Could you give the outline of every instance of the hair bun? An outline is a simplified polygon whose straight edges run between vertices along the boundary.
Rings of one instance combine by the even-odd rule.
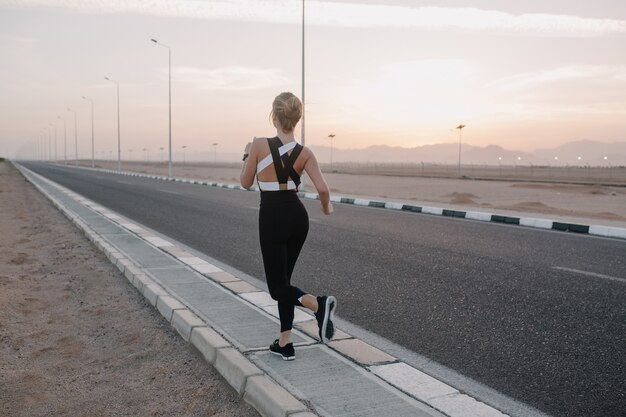
[[[299,98],[289,92],[283,92],[276,97],[272,106],[272,113],[279,121],[281,129],[286,133],[292,132],[302,116],[302,104]]]

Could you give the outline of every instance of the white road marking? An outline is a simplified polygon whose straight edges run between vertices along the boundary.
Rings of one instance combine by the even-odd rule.
[[[606,279],[621,282],[625,282],[626,284],[626,279],[624,278],[615,277],[597,273],[584,271],[579,270],[570,268],[562,267],[557,267],[552,267],[555,269],[570,272],[589,276]]]
[[[157,189],[157,191],[162,192],[168,193],[172,194],[181,195],[180,193],[173,191],[165,190],[161,189]]]

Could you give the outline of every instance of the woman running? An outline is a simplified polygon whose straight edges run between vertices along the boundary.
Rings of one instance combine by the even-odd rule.
[[[303,170],[308,174],[319,195],[322,212],[327,215],[332,214],[333,208],[330,202],[329,190],[314,155],[310,149],[302,146],[295,141],[294,130],[302,115],[302,103],[294,94],[285,92],[276,97],[272,106],[271,118],[278,134],[272,138],[254,138],[253,142],[246,145],[243,157],[243,165],[240,179],[242,187],[251,188],[256,175],[261,194],[259,217],[260,242],[266,278],[270,295],[277,301],[280,321],[280,335],[269,348],[271,352],[287,360],[296,359],[292,339],[292,330],[295,306],[303,306],[313,311],[318,323],[321,343],[327,343],[334,335],[333,318],[337,300],[332,296],[313,296],[290,284],[294,267],[307,235],[309,226],[308,215],[297,194]]]

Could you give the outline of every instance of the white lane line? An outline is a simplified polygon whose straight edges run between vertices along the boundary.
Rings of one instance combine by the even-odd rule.
[[[161,189],[157,189],[157,191],[167,193],[179,195],[181,195],[180,193],[173,191],[165,190]]]
[[[570,268],[562,267],[557,267],[559,266],[555,267],[552,267],[555,269],[574,273],[600,278],[626,283],[626,279],[624,278],[615,277],[602,274],[584,271],[579,270]]]

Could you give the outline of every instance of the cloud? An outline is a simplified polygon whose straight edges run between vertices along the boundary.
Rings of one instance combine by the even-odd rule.
[[[237,91],[241,91],[281,86],[294,83],[293,81],[284,75],[281,70],[269,68],[258,68],[233,66],[213,69],[207,69],[192,67],[177,67],[172,70],[172,78],[179,82],[187,83],[206,90]],[[166,69],[161,72],[167,76]]]
[[[28,44],[36,43],[41,41],[41,39],[39,38],[20,36],[14,36],[10,37],[11,40],[19,43]]]
[[[510,35],[556,37],[588,37],[626,33],[626,20],[589,18],[567,15],[545,14],[529,14],[515,15],[501,11],[470,8],[415,7],[374,4],[367,4],[306,0],[307,23],[311,25],[356,28],[396,27],[429,30],[496,33]],[[156,16],[292,24],[299,24],[301,17],[301,2],[292,0],[87,0],[0,0],[0,6],[5,5],[16,7],[54,7],[89,13],[112,13],[150,15]]]
[[[382,64],[376,73],[367,78],[358,78],[333,92],[337,102],[350,104],[344,107],[343,117],[361,121],[365,126],[376,123],[380,126],[393,125],[397,128],[436,122],[448,123],[451,118],[467,117],[484,112],[483,94],[477,90],[477,81],[484,73],[483,69],[470,61],[461,59],[424,59],[390,63]]]
[[[520,91],[557,84],[569,83],[575,81],[579,83],[587,81],[601,81],[606,84],[613,84],[626,81],[626,67],[622,66],[609,66],[601,65],[585,66],[582,65],[578,66],[568,66],[539,71],[522,73],[500,79],[493,82],[490,85],[503,92],[509,92]]]

